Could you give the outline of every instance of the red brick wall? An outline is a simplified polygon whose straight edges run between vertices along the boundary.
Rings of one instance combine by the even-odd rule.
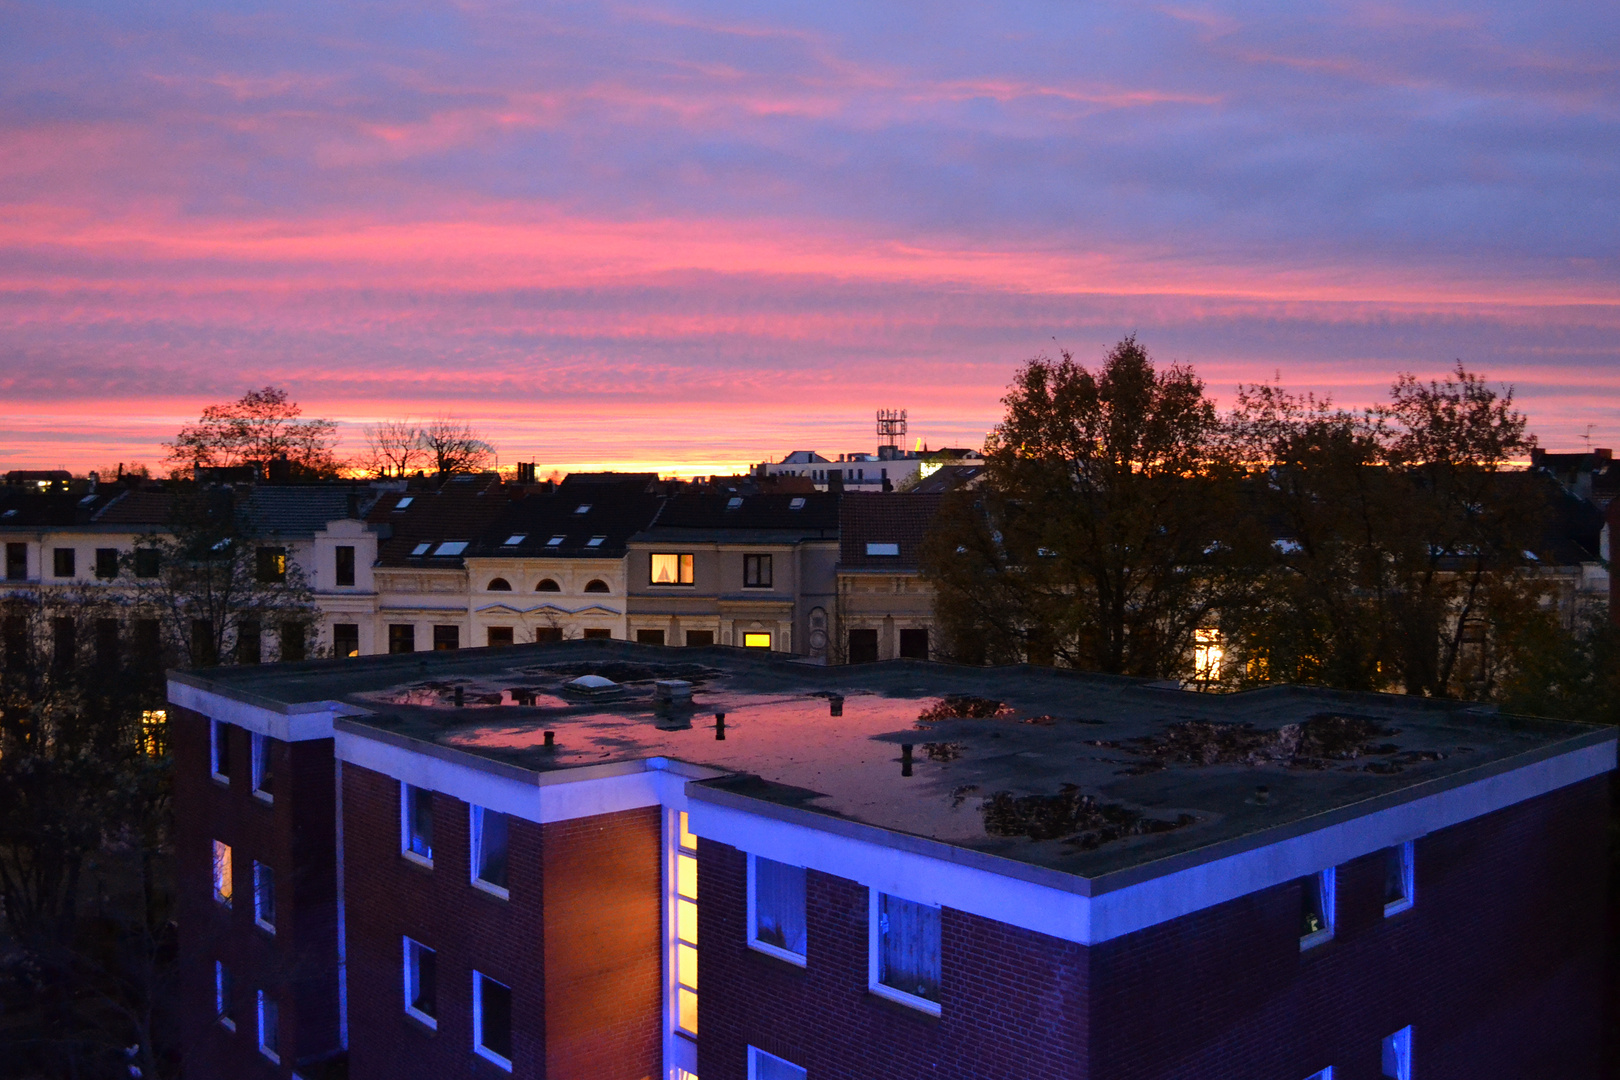
[[[278,744],[273,748],[276,796],[271,806],[252,796],[249,768],[250,732],[238,727],[226,728],[233,777],[228,787],[211,779],[209,720],[195,712],[171,706],[168,718],[175,761],[174,795],[182,983],[180,990],[185,1073],[194,1078],[287,1076],[298,1062],[316,1062],[339,1053],[333,762],[331,740]],[[253,1001],[257,989],[270,991],[280,1003],[281,1066],[273,1065],[259,1053]],[[256,858],[276,870],[277,929],[273,937],[253,924],[252,867]],[[233,1034],[214,1021],[214,961],[223,960],[235,977],[237,1029]],[[212,897],[212,844],[215,839],[231,845],[235,900],[227,910]]]
[[[344,833],[350,1032],[350,1075],[358,1080],[491,1077],[506,1075],[472,1051],[472,973],[475,969],[513,988],[513,1076],[561,1080],[637,1080],[657,1074],[660,1049],[659,826],[656,808],[539,827],[514,819],[509,830],[509,896],[503,901],[471,885],[469,805],[441,794],[434,796],[434,867],[423,868],[400,855],[398,782],[380,774],[348,764],[343,769]],[[402,939],[405,934],[438,951],[438,1028],[430,1030],[404,1014]]]
[[[1376,855],[1338,869],[1338,917],[1335,940],[1301,954],[1298,947],[1299,893],[1296,885],[1281,886],[1093,948],[1093,1072],[1114,1080],[1266,1076],[1303,1078],[1331,1063],[1336,1080],[1378,1080],[1381,1038],[1409,1024],[1414,1028],[1414,1074],[1423,1080],[1596,1078],[1601,1050],[1607,778],[1599,778],[1422,838],[1416,843],[1416,904],[1411,910],[1386,919],[1382,911],[1382,862]]]
[[[868,890],[849,881],[813,871],[807,874],[807,967],[802,969],[756,952],[746,946],[746,856],[732,847],[699,839],[699,903],[700,978],[698,1071],[703,1080],[745,1080],[747,1046],[752,1044],[806,1068],[812,1078],[982,1078],[986,1080],[1084,1080],[1087,1009],[1084,947],[949,909],[942,916],[942,1011],[937,1019],[868,993]]]

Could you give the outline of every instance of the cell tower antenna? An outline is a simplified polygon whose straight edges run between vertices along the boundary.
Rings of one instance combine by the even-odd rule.
[[[876,414],[876,421],[877,434],[883,445],[896,448],[904,442],[907,431],[907,410],[879,409]]]

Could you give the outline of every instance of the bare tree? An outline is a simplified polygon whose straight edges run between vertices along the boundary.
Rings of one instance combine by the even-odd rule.
[[[239,400],[205,408],[198,422],[183,428],[172,443],[167,443],[169,464],[180,468],[263,464],[285,457],[295,474],[307,477],[335,476],[340,466],[335,456],[336,424],[326,419],[300,419],[303,410],[282,389],[270,386],[246,392]]]
[[[495,449],[467,422],[456,418],[440,416],[423,427],[421,433],[422,446],[433,461],[438,472],[442,474],[479,472],[493,465],[496,459]]]
[[[428,454],[424,442],[422,429],[410,419],[383,421],[366,426],[364,433],[367,451],[360,464],[366,471],[381,477],[403,477],[426,461]]]

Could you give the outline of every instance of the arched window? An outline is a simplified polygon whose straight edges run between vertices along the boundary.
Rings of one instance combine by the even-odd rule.
[[[497,577],[491,580],[487,586],[487,591],[513,591],[510,583],[504,578]]]
[[[548,578],[540,581],[535,588],[535,592],[560,592],[560,585],[553,579]]]
[[[609,586],[603,581],[599,579],[593,579],[586,584],[584,591],[586,593],[610,593]]]

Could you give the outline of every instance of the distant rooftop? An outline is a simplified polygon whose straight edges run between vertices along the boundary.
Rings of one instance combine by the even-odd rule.
[[[176,672],[174,680],[274,710],[330,699],[364,711],[338,723],[389,741],[414,741],[427,753],[463,752],[537,773],[662,756],[729,773],[705,784],[762,807],[793,808],[1111,884],[1158,875],[1504,772],[1564,752],[1616,739],[1611,729],[1496,713],[1457,702],[1288,687],[1225,695],[1191,693],[1131,679],[1040,668],[971,668],[912,661],[826,668],[732,648],[682,649],[593,641]],[[691,706],[658,702],[658,679],[686,679],[693,687]],[[619,690],[586,695],[564,685],[585,673],[612,679]],[[904,744],[912,746],[912,776],[901,775]],[[717,738],[715,713],[725,713],[724,740]]]

